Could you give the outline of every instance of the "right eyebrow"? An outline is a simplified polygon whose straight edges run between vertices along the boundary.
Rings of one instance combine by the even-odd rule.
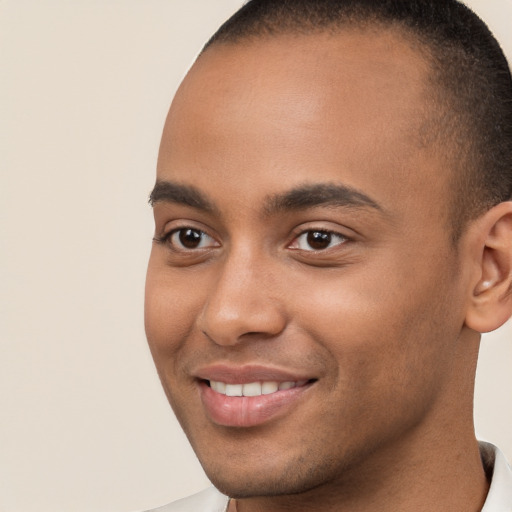
[[[200,190],[195,187],[174,182],[166,181],[157,181],[149,197],[149,204],[153,207],[156,203],[163,202],[174,203],[183,205],[207,212],[213,212],[218,210],[204,195]]]

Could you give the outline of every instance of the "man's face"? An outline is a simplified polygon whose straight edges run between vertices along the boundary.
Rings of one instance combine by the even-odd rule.
[[[431,442],[447,422],[447,404],[453,404],[460,388],[458,363],[459,337],[464,321],[464,273],[459,252],[453,248],[448,227],[449,175],[435,149],[423,146],[419,137],[428,100],[425,63],[402,39],[391,34],[351,32],[335,36],[280,37],[235,45],[215,45],[200,58],[183,83],[172,106],[162,140],[154,205],[156,233],[148,270],[146,300],[146,326],[149,343],[164,389],[207,474],[220,489],[234,497],[295,493],[344,479],[365,467],[369,474],[396,452]]]

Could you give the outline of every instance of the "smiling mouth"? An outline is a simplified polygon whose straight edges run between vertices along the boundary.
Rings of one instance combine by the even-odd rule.
[[[310,389],[319,380],[315,378],[291,380],[289,375],[279,378],[274,371],[260,371],[260,376],[255,376],[256,371],[248,372],[244,375],[239,372],[216,372],[220,375],[203,377],[198,380],[201,400],[205,413],[214,424],[230,427],[252,427],[263,424],[288,414],[305,399]],[[272,374],[264,377],[261,373],[269,373]],[[224,379],[220,373],[225,373]]]
[[[230,397],[255,397],[265,395],[270,395],[279,391],[284,391],[304,386],[315,381],[315,379],[309,379],[311,380],[289,381],[280,382],[276,381],[269,381],[255,382],[240,384],[231,384],[219,381],[209,380],[205,381],[208,386],[217,393]]]

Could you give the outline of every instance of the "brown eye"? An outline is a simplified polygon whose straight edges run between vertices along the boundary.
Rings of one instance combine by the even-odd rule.
[[[312,249],[316,250],[320,250],[328,248],[331,242],[332,237],[331,233],[327,232],[317,231],[311,231],[307,233],[307,243]]]
[[[322,251],[341,244],[347,241],[347,238],[340,234],[331,231],[315,230],[309,230],[300,234],[293,242],[290,246],[291,249],[298,249],[304,251]]]
[[[180,244],[185,247],[191,249],[196,248],[200,245],[201,239],[201,234],[199,231],[191,229],[186,229],[178,231],[178,236]]]
[[[190,250],[199,249],[218,246],[217,242],[211,237],[204,232],[200,230],[192,228],[182,228],[174,231],[169,238],[170,244],[179,250]]]

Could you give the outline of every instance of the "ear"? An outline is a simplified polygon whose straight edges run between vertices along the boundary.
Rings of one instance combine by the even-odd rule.
[[[466,325],[472,329],[481,333],[493,331],[506,322],[512,315],[512,201],[499,203],[475,222],[475,244],[476,263],[469,306],[466,313]]]

